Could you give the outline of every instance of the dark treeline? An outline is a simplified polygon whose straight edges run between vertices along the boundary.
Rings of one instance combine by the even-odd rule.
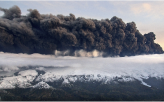
[[[54,54],[55,49],[56,50],[62,51],[66,50],[70,50],[69,55],[73,55],[76,50],[82,49],[86,51],[98,50],[99,51],[104,52],[104,56],[111,56],[120,55],[118,56],[145,54],[155,54],[153,53],[159,54],[163,53],[163,51],[159,44],[154,43],[155,38],[155,34],[152,32],[142,35],[137,28],[135,22],[131,22],[126,24],[122,21],[122,19],[115,16],[110,19],[97,20],[95,19],[88,19],[81,17],[76,18],[74,14],[70,14],[69,16],[46,14],[48,15],[41,14],[35,9],[29,9],[29,14],[26,16],[22,16],[20,8],[18,6],[14,6],[8,9],[0,8],[0,10],[4,12],[4,15],[0,19],[0,51],[6,52],[19,53],[26,53],[30,54],[33,53],[50,54]]]

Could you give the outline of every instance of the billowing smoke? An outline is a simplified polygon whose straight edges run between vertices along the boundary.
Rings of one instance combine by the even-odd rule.
[[[85,52],[91,52],[95,51],[102,52],[103,56],[127,56],[143,54],[155,54],[153,53],[159,54],[163,53],[163,51],[159,44],[154,43],[155,38],[155,34],[152,32],[142,35],[137,28],[135,22],[131,22],[126,24],[119,18],[115,16],[110,19],[104,19],[100,20],[92,19],[88,19],[81,17],[76,18],[74,14],[70,14],[69,16],[58,15],[46,14],[48,15],[41,14],[35,9],[29,9],[29,14],[26,16],[21,16],[21,11],[18,6],[14,6],[9,9],[0,8],[0,10],[4,12],[4,15],[0,19],[0,51],[6,52],[19,53],[25,53],[32,54],[30,53],[50,54],[54,54],[55,51],[66,52],[67,50],[67,54],[63,54],[65,55],[78,56],[79,51],[83,50]]]

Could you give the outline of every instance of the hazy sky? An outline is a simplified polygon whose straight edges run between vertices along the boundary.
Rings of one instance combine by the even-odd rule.
[[[50,14],[56,15],[58,14],[69,15],[69,13],[73,13],[76,17],[82,17],[98,19],[104,19],[108,18],[110,19],[114,16],[116,16],[122,19],[125,23],[134,21],[136,24],[139,31],[143,34],[150,32],[154,32],[156,34],[156,38],[155,42],[160,44],[163,48],[164,50],[164,40],[163,42],[164,36],[163,34],[164,30],[164,5],[164,1],[0,1],[0,7],[5,8],[9,8],[15,5],[19,6],[22,12],[22,15],[26,15],[28,13],[27,9],[36,9],[42,14]],[[4,13],[0,11],[0,15],[1,17]]]

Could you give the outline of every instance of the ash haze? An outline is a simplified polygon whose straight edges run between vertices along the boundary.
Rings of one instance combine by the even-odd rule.
[[[68,100],[93,100],[125,100],[140,100],[144,101],[149,100],[164,100],[164,50],[163,34],[164,18],[164,1],[46,1],[0,1],[0,100],[12,100],[16,101],[23,100],[29,101],[44,100]]]
[[[65,16],[61,14],[54,15],[52,14],[42,14],[36,9],[27,9],[28,13],[23,17],[21,9],[18,5],[14,5],[8,9],[0,7],[0,11],[4,12],[4,15],[0,19],[0,34],[1,32],[0,39],[1,39],[0,46],[0,51],[6,52],[17,53],[26,53],[30,54],[34,53],[47,54],[54,54],[54,51],[57,50],[63,52],[64,56],[66,55],[72,56],[76,56],[76,52],[79,52],[79,50],[83,50],[87,52],[91,52],[97,50],[103,54],[103,57],[114,56],[131,56],[143,54],[162,54],[163,52],[162,47],[157,43],[155,43],[156,38],[156,34],[150,31],[145,34],[142,34],[137,27],[135,22],[131,22],[125,23],[123,19],[115,16],[109,19],[101,19],[101,20],[78,17],[70,12],[69,16]],[[144,2],[143,6],[146,10],[150,10],[152,6]],[[135,12],[135,8],[131,9]]]
[[[164,45],[163,38],[164,40],[163,31],[164,33],[163,28],[164,24],[161,22],[164,22],[163,18],[164,16],[163,10],[164,1],[160,0],[161,1],[152,1],[154,0],[148,1],[129,1],[125,0],[119,1],[73,1],[46,1],[42,0],[44,1],[0,1],[0,7],[8,9],[14,5],[15,5],[19,6],[22,12],[22,15],[26,15],[28,13],[27,9],[36,9],[42,14],[51,14],[55,15],[59,14],[68,15],[71,13],[75,14],[76,17],[81,17],[98,19],[99,20],[109,18],[109,19],[113,17],[114,16],[116,16],[123,19],[125,23],[131,22],[133,21],[136,23],[137,27],[142,34],[148,33],[149,32],[153,32],[156,34],[156,38],[155,42],[161,45],[164,50]],[[0,12],[1,17],[5,13],[1,12]]]
[[[96,68],[94,73],[99,74],[106,71],[107,73],[114,72],[111,70],[119,70],[124,73],[125,64],[127,67],[127,73],[129,69],[136,70],[138,65],[142,64],[144,68],[152,67],[157,62],[159,66],[163,65],[163,51],[160,45],[155,42],[158,35],[162,38],[162,34],[154,34],[148,22],[150,21],[159,25],[152,25],[156,27],[160,26],[159,22],[163,21],[162,20],[163,14],[161,10],[163,6],[160,5],[164,2],[146,2],[148,1],[143,2],[139,1],[139,2],[128,1],[122,2],[106,1],[102,2],[98,1],[81,1],[77,2],[60,1],[62,2],[54,1],[25,1],[27,2],[19,1],[0,1],[0,9],[1,13],[0,24],[1,37],[0,48],[1,51],[17,53],[42,53],[40,54],[34,54],[30,55],[22,54],[1,53],[1,71],[3,75],[5,74],[8,76],[21,69],[22,66],[36,66],[34,65],[43,66],[55,66],[60,67],[52,70],[56,70],[63,74],[78,74],[78,72],[85,72],[79,74],[93,74],[93,69]],[[130,57],[120,58],[116,56],[123,56],[145,54],[155,54],[157,55],[143,56]],[[99,58],[105,55],[114,56],[117,58]],[[140,29],[143,31],[147,31],[146,34],[141,34]],[[66,14],[68,13],[72,13],[68,16],[64,16],[61,14]],[[39,70],[48,70],[43,67],[39,68]],[[140,26],[138,30],[136,20]],[[69,56],[67,57],[54,57],[56,56]],[[109,68],[115,68],[108,71],[106,70]],[[43,54],[48,54],[53,54],[51,55],[40,55]],[[87,57],[97,57],[95,58],[85,58]],[[71,54],[75,57],[70,57]],[[149,59],[149,56],[154,57]],[[161,69],[159,69],[159,72],[162,72]],[[109,18],[110,16],[110,20],[105,18]],[[142,58],[147,60],[141,60]],[[79,58],[75,58],[78,56]],[[161,61],[160,63],[157,61]],[[118,65],[115,63],[119,63]],[[120,66],[124,66],[123,68]],[[139,69],[140,71],[141,65]],[[60,70],[62,69],[66,71]],[[151,17],[148,19],[146,18]],[[126,22],[122,21],[125,20]],[[139,22],[137,21],[142,20]]]

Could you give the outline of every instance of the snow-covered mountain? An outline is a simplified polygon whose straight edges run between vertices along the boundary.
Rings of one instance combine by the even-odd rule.
[[[50,88],[50,85],[47,83],[56,83],[60,82],[62,86],[63,85],[67,85],[72,84],[76,82],[85,82],[83,83],[92,82],[99,82],[102,84],[110,84],[112,83],[119,84],[119,82],[127,82],[138,81],[143,85],[148,86],[146,87],[151,87],[151,84],[145,82],[144,80],[147,80],[151,78],[155,78],[157,81],[163,79],[164,79],[163,75],[151,77],[151,75],[144,76],[140,73],[141,74],[137,73],[134,74],[138,76],[129,76],[124,74],[116,75],[117,76],[111,75],[92,74],[82,75],[57,75],[53,73],[49,72],[47,72],[44,74],[37,74],[40,72],[36,72],[39,70],[33,70],[29,69],[31,70],[21,71],[17,76],[13,76],[5,77],[1,78],[0,84],[0,88],[3,89],[11,89],[16,87],[25,88],[31,88],[29,87],[41,89],[45,88],[46,89]],[[156,74],[155,72],[154,74]]]
[[[108,84],[113,83],[117,84],[120,82],[125,82],[138,81],[143,85],[147,86],[148,87],[152,87],[152,85],[154,85],[149,79],[154,78],[159,81],[164,79],[164,56],[163,54],[159,55],[144,55],[129,57],[115,57],[111,58],[111,57],[107,58],[95,57],[97,58],[81,57],[55,57],[55,56],[35,54],[31,55],[22,54],[16,55],[18,54],[1,53],[0,62],[0,89],[8,89],[17,87],[24,88],[36,87],[43,88],[47,88],[54,87],[48,84],[51,83],[56,83],[60,82],[62,86],[63,85],[70,84],[77,82],[99,82],[102,84]]]

